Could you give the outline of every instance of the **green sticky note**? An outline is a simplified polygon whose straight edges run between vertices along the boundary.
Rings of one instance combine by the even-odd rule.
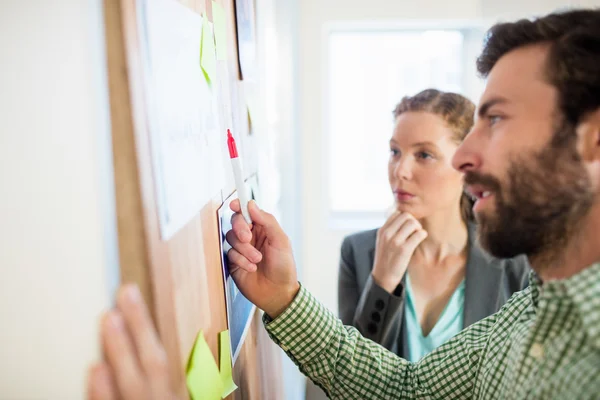
[[[229,331],[225,330],[219,334],[219,348],[220,370],[220,376],[223,387],[222,398],[226,397],[238,388],[236,384],[234,383],[232,375],[231,350]]]
[[[201,43],[200,56],[200,62],[202,70],[207,81],[210,85],[212,81],[214,81],[216,74],[216,60],[214,36],[207,17],[204,13],[202,21]]]
[[[192,400],[220,400],[223,392],[223,384],[220,378],[220,374],[209,347],[206,342],[202,330],[198,335],[188,362],[186,373],[186,380],[188,389]]]
[[[214,35],[216,47],[216,54],[217,60],[227,60],[227,31],[226,16],[224,8],[218,3],[212,0],[212,7],[214,30]]]

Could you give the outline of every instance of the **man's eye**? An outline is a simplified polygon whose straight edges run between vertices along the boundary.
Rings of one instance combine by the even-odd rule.
[[[488,118],[490,125],[494,125],[501,121],[502,117],[495,115],[489,115]]]

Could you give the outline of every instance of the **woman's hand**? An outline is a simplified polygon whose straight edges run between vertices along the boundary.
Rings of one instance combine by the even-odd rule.
[[[410,213],[397,211],[391,215],[382,227],[378,230],[374,264],[372,275],[375,282],[389,293],[393,292],[402,279],[407,269],[410,260],[416,248],[427,236],[427,232],[423,230],[421,225]]]

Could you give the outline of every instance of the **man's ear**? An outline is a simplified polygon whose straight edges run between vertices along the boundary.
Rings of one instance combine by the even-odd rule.
[[[578,125],[576,130],[578,138],[578,149],[584,162],[600,162],[600,108],[586,114]]]

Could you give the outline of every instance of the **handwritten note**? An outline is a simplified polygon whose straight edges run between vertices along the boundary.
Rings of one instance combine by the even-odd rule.
[[[198,214],[202,207],[221,191],[224,184],[226,167],[231,169],[229,160],[222,156],[225,131],[221,126],[216,89],[208,85],[199,62],[199,52],[202,48],[202,30],[206,30],[205,61],[206,68],[214,77],[214,43],[210,24],[199,15],[177,1],[167,0],[146,1],[144,40],[140,40],[145,62],[150,72],[145,82],[148,93],[147,110],[156,193],[162,239],[167,240]],[[213,41],[212,64],[210,58],[210,41]]]

